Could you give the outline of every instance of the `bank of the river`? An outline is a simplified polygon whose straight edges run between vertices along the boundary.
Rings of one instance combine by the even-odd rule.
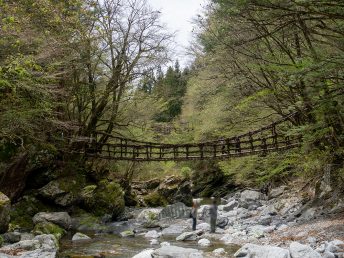
[[[88,214],[70,215],[66,212],[37,213],[33,218],[34,230],[26,233],[14,231],[2,235],[4,243],[0,250],[0,258],[17,257],[26,258],[67,257],[71,258],[122,257],[148,258],[155,257],[199,257],[296,258],[301,257],[318,258],[340,258],[344,257],[344,233],[343,200],[339,197],[329,202],[311,202],[302,195],[294,186],[282,186],[271,190],[268,196],[254,190],[244,190],[235,192],[219,200],[216,234],[210,234],[209,215],[209,205],[205,204],[201,205],[198,211],[198,222],[196,231],[191,231],[190,208],[181,202],[161,208],[128,209],[121,222],[110,222],[105,218],[101,219]]]

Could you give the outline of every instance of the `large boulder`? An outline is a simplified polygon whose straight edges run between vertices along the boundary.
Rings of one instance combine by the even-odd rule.
[[[319,253],[314,250],[309,246],[301,244],[297,242],[292,242],[289,247],[290,253],[292,258],[320,258],[322,257]]]
[[[50,182],[41,188],[39,190],[39,195],[43,198],[63,207],[68,207],[80,202],[81,196],[80,198],[80,193],[81,193],[86,181],[84,176],[80,175],[76,175],[65,177],[60,178]]]
[[[82,194],[83,202],[85,206],[86,210],[96,215],[101,216],[107,214],[111,215],[113,219],[117,219],[121,215],[122,215],[125,209],[124,193],[121,188],[119,184],[115,182],[110,182],[107,180],[103,180],[98,183],[98,186],[92,185],[88,186],[84,188]]]
[[[234,255],[235,257],[246,258],[290,258],[290,255],[288,250],[279,247],[269,246],[268,245],[264,246],[257,245],[253,244],[246,244],[238,250]]]
[[[184,232],[187,228],[186,226],[175,224],[174,224],[162,230],[162,232],[161,232],[163,236],[179,235]]]
[[[8,226],[10,221],[10,214],[11,204],[10,200],[6,195],[1,192],[0,193],[0,233],[4,233],[8,230]]]
[[[171,218],[177,219],[180,218],[190,218],[191,210],[192,209],[188,207],[183,203],[179,202],[168,206],[162,209],[158,216],[158,219]]]
[[[261,193],[257,191],[251,190],[245,190],[241,193],[240,198],[240,199],[242,202],[247,201],[257,201],[261,199]]]
[[[191,182],[182,178],[174,176],[171,176],[164,179],[159,186],[157,190],[157,191],[161,197],[162,196],[166,199],[168,203],[181,202],[182,202],[188,205],[191,205],[192,198],[191,191]]]
[[[133,258],[152,258],[152,254],[154,250],[155,249],[148,249],[146,250],[145,250],[139,253],[132,257]]]
[[[197,250],[197,249],[188,248],[184,248],[175,246],[164,246],[158,249],[157,249],[151,253],[151,257],[154,258],[160,258],[164,257],[173,258],[192,258],[190,257],[197,258],[201,258],[203,257],[202,252]]]
[[[50,222],[62,227],[62,228],[67,229],[67,230],[71,228],[72,224],[72,220],[68,213],[66,212],[50,212],[52,213],[46,212],[39,212],[41,213],[37,213],[33,218],[34,225],[35,224],[36,224],[44,222]]]

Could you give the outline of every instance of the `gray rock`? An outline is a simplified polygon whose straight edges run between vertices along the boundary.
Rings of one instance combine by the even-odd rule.
[[[289,247],[289,250],[292,258],[321,258],[321,255],[310,247],[311,246],[304,245],[297,242],[292,242]]]
[[[270,215],[265,215],[267,216],[260,217],[258,221],[259,224],[266,226],[270,225],[272,221],[272,219]]]
[[[198,245],[203,247],[207,247],[211,245],[211,243],[208,239],[202,238],[204,239],[200,239],[198,242]]]
[[[151,246],[155,245],[159,245],[159,241],[156,239],[152,239],[150,240],[150,244]]]
[[[9,232],[4,234],[3,233],[3,238],[5,242],[13,244],[11,243],[14,243],[19,242],[21,239],[21,234],[18,232]]]
[[[55,258],[57,254],[56,253],[55,251],[51,251],[51,252],[38,249],[38,250],[31,251],[29,252],[25,252],[21,254],[20,258]]]
[[[146,238],[159,238],[160,237],[159,233],[155,230],[151,230],[153,231],[148,231],[145,235]]]
[[[171,205],[169,205],[162,209],[158,216],[158,219],[171,218],[177,219],[178,218],[190,218],[191,208],[187,207],[184,203],[180,202],[179,202]]]
[[[184,232],[187,228],[188,227],[180,225],[174,224],[162,230],[162,232],[161,232],[163,236],[174,235],[179,235]]]
[[[223,248],[219,248],[214,250],[213,251],[212,253],[216,256],[219,257],[223,257],[226,253],[225,249]]]
[[[193,231],[195,232],[185,232],[180,235],[175,239],[178,241],[194,241],[198,239],[197,231]]]
[[[210,227],[209,223],[201,223],[197,225],[196,228],[201,230],[205,232],[208,231],[210,231]]]
[[[209,222],[210,220],[210,205],[201,205],[198,211],[198,215],[199,219],[200,219],[204,221]]]
[[[328,251],[326,251],[322,254],[322,258],[336,258],[336,256],[332,253]]]
[[[152,258],[152,254],[154,250],[155,249],[147,249],[149,250],[145,250],[134,256],[131,258]]]
[[[42,252],[49,252],[53,253],[57,251],[58,249],[58,242],[56,238],[52,235],[42,234],[44,235],[39,235],[34,238],[35,239],[29,240],[23,240],[13,244],[5,246],[4,247],[0,249],[0,253],[3,249],[3,251],[11,251],[21,249],[19,250],[33,251],[37,251],[33,253]],[[31,253],[27,253],[28,257],[34,257],[36,256],[31,256]]]
[[[164,246],[152,252],[151,255],[152,258],[196,258],[201,258],[203,257],[202,252],[197,250],[197,249],[188,248],[184,248],[175,246]]]
[[[37,213],[33,218],[34,225],[35,224],[37,224],[41,222],[50,222],[60,226],[65,229],[70,229],[72,225],[72,220],[68,213],[66,212],[50,212],[52,213],[46,212],[39,212],[41,213]]]
[[[229,221],[230,220],[226,217],[218,217],[217,220],[216,226],[223,229],[224,228],[228,225]]]
[[[282,187],[275,188],[270,191],[269,196],[270,199],[275,198],[283,194],[283,193],[286,189],[288,187],[284,186],[280,186]]]
[[[8,226],[10,221],[10,214],[11,204],[10,200],[6,195],[1,192],[0,193],[0,233],[4,233],[8,230]]]
[[[88,236],[82,233],[77,232],[77,233],[74,234],[72,238],[72,241],[86,240],[90,240],[91,238]]]
[[[257,245],[253,244],[246,244],[238,250],[234,255],[235,257],[246,258],[290,258],[290,255],[288,250],[279,247],[269,246],[268,245],[264,246]]]
[[[233,200],[231,201],[225,205],[223,205],[223,211],[227,211],[226,212],[233,210],[233,209],[238,207],[239,205],[239,203],[235,200]]]
[[[257,191],[250,190],[246,190],[242,192],[240,196],[240,200],[244,202],[247,201],[256,201],[261,199],[261,193]]]
[[[344,250],[344,242],[340,240],[334,240],[328,243],[325,243],[325,250],[333,253],[340,252],[340,251],[343,252]]]

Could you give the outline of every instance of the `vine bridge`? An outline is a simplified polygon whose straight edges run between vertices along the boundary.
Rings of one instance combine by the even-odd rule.
[[[296,112],[287,116],[282,119],[272,123],[257,130],[253,131],[233,137],[197,143],[173,144],[139,141],[120,137],[110,136],[108,143],[99,143],[94,140],[86,144],[85,151],[86,156],[104,159],[119,160],[142,161],[178,161],[195,160],[218,159],[227,159],[233,157],[237,157],[251,155],[265,155],[269,152],[275,152],[293,148],[299,147],[302,141],[302,135],[287,135],[286,132],[289,127],[287,124],[296,119]],[[97,134],[105,134],[100,132]]]

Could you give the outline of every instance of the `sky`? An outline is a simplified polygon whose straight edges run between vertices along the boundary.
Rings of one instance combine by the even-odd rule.
[[[192,19],[202,12],[202,6],[205,6],[206,0],[148,0],[148,2],[152,7],[152,8],[161,11],[161,20],[167,27],[171,32],[176,32],[175,40],[177,44],[175,48],[176,56],[179,60],[182,66],[185,66],[190,61],[190,57],[187,56],[185,52],[186,49],[192,39],[192,30],[194,25],[192,23]]]

